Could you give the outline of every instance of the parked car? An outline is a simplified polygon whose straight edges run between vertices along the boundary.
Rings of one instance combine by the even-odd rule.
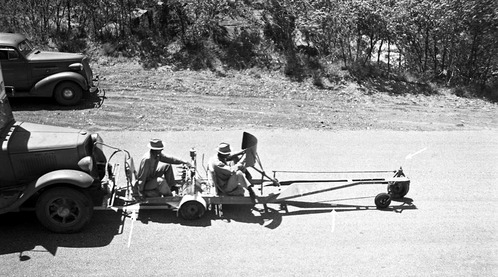
[[[43,51],[37,50],[25,36],[20,34],[6,33],[0,33],[0,62],[2,65],[6,91],[9,97],[54,97],[59,104],[68,106],[77,104],[81,99],[84,93],[93,93],[98,92],[98,88],[94,83],[94,78],[87,57],[81,54]]]
[[[106,158],[101,148],[101,139],[98,134],[91,134],[83,130],[66,128],[22,122],[17,122],[14,118],[6,93],[0,67],[0,214],[34,208],[38,219],[48,229],[55,232],[75,232],[81,230],[89,221],[92,215],[94,205],[101,205],[108,193],[105,180],[106,166]]]

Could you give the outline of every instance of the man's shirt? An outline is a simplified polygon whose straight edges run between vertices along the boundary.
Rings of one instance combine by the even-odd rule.
[[[208,165],[208,169],[214,173],[213,180],[217,185],[221,187],[225,187],[230,177],[238,171],[236,170],[241,170],[245,160],[238,161],[235,165],[234,161],[223,161],[219,159],[218,155],[216,155],[211,158]]]
[[[153,178],[157,177],[156,170],[158,166],[159,161],[164,163],[175,164],[181,164],[186,163],[182,160],[171,156],[166,156],[162,151],[159,156],[155,156],[151,155],[151,151],[147,151],[149,152],[145,153],[141,161],[137,176],[137,180],[139,189],[143,189],[143,185],[148,181]]]

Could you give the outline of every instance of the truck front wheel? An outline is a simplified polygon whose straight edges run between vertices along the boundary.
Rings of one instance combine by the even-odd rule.
[[[45,191],[39,198],[36,205],[36,214],[38,219],[42,225],[51,231],[59,233],[72,233],[80,231],[89,221],[93,212],[93,204],[90,198],[81,191],[71,188],[65,188],[59,187]]]

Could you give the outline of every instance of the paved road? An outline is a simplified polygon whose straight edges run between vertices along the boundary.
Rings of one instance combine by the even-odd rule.
[[[278,211],[279,206],[272,206],[270,213],[244,208],[224,209],[224,219],[210,213],[202,220],[190,222],[178,219],[172,211],[153,210],[141,211],[136,222],[111,211],[96,212],[93,221],[82,233],[69,235],[51,234],[42,229],[30,213],[0,215],[0,276],[219,276],[429,276],[498,276],[498,224],[495,217],[498,211],[498,131],[434,132],[402,132],[380,131],[341,132],[252,130],[259,140],[258,149],[265,170],[365,170],[396,169],[402,166],[412,182],[410,191],[404,201],[392,203],[392,208],[385,211],[375,210],[372,197],[385,190],[384,186],[369,186],[320,195],[306,200],[333,203],[332,207],[312,209],[290,208],[288,213]],[[242,131],[215,132],[175,132],[161,133],[109,132],[101,134],[106,142],[129,149],[136,160],[140,158],[148,138],[163,137],[170,153],[187,159],[190,147],[197,146],[200,162],[203,152],[211,155],[220,140],[239,146]],[[296,177],[282,175],[280,180]]]

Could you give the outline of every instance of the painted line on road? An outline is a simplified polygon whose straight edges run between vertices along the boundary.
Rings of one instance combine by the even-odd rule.
[[[130,248],[132,235],[133,231],[134,223],[135,220],[132,219],[130,230],[130,232],[128,240],[127,247]]]
[[[129,209],[132,212],[130,217],[131,219],[131,224],[129,236],[128,240],[127,247],[130,248],[133,231],[134,223],[138,217],[138,211],[140,207],[139,204],[138,204],[127,207],[125,210],[127,212]]]
[[[335,229],[336,219],[336,213],[335,209],[332,209],[331,213],[332,219],[331,233],[334,233]]]

